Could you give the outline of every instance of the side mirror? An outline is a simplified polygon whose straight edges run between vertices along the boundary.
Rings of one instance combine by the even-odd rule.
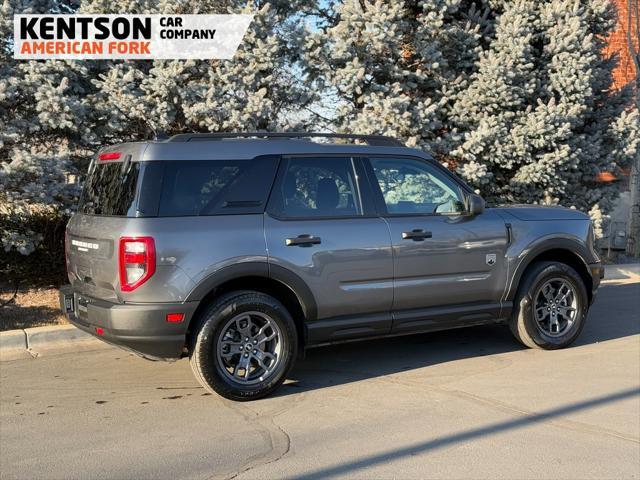
[[[480,196],[475,194],[468,195],[468,210],[470,214],[474,215],[478,215],[483,213],[485,209],[485,203],[484,199]]]

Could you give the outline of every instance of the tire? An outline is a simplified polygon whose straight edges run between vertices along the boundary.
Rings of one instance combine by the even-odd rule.
[[[280,302],[271,296],[256,291],[239,291],[225,294],[209,306],[199,318],[200,326],[190,348],[190,363],[195,376],[205,389],[235,401],[249,401],[269,395],[283,383],[293,365],[298,347],[296,327],[290,314]]]
[[[509,325],[514,336],[527,347],[551,350],[567,347],[577,339],[585,324],[589,304],[587,292],[584,282],[576,271],[568,265],[558,262],[545,261],[532,264],[524,274],[514,302],[514,309]],[[561,289],[560,296],[555,295]],[[550,299],[561,299],[554,302]],[[567,287],[561,288],[564,283]],[[546,319],[539,321],[542,317]],[[573,320],[569,323],[571,316]],[[555,321],[553,315],[555,311]]]

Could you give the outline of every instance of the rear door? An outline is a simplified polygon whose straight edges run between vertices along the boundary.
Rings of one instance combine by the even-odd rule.
[[[500,299],[506,280],[505,250],[507,245],[507,235],[504,221],[490,209],[479,215],[470,215],[466,213],[464,189],[447,172],[423,159],[408,157],[382,157],[368,159],[367,169],[378,202],[378,206],[389,226],[394,255],[394,332],[435,328],[438,322],[458,322],[465,319],[478,320],[498,314],[500,310]]]
[[[376,216],[369,184],[365,181],[360,159],[348,157],[328,157],[302,156],[282,159],[265,218],[265,231],[270,264],[282,267],[297,275],[310,289],[317,305],[317,313],[308,323],[309,342],[313,343],[389,333],[391,325],[390,311],[393,297],[393,265],[389,232],[384,220]]]

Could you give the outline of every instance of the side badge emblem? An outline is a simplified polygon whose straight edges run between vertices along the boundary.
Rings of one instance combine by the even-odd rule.
[[[486,257],[486,264],[490,266],[496,265],[495,264],[497,260],[496,254],[487,254]]]

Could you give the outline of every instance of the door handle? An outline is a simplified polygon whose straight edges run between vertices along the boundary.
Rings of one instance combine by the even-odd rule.
[[[307,234],[303,234],[293,238],[287,238],[284,243],[288,246],[309,246],[321,243],[321,239],[322,238]]]
[[[421,229],[416,229],[406,232],[402,232],[402,239],[408,239],[416,241],[421,241],[427,238],[432,238],[432,232]]]

